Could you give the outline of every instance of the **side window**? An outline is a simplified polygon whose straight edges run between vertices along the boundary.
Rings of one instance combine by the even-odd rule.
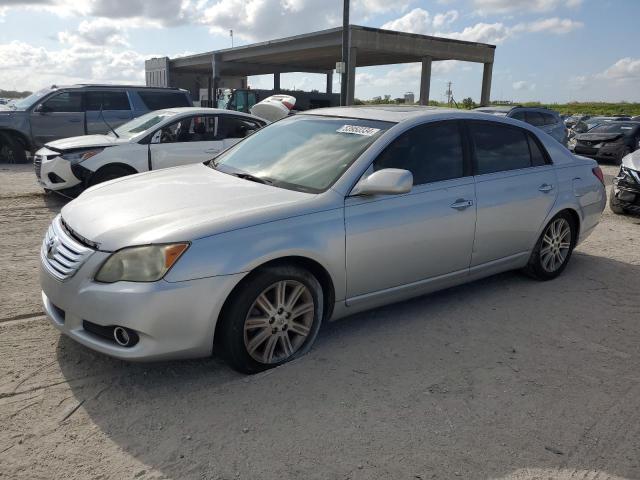
[[[215,140],[216,122],[216,116],[198,116],[185,118],[162,128],[160,139],[160,143],[181,143],[190,142],[211,141]]]
[[[525,113],[522,111],[517,111],[509,118],[517,119],[515,120],[525,121]]]
[[[527,136],[523,130],[498,124],[494,124],[487,122],[471,122],[470,131],[475,153],[477,175],[526,168],[531,167],[531,161]]]
[[[528,135],[528,138],[531,155],[531,162],[532,166],[544,166],[547,162],[545,157],[538,142],[535,140],[531,134]]]
[[[63,92],[50,98],[43,103],[43,110],[47,112],[51,112],[55,113],[60,112],[82,112],[82,92]]]
[[[543,126],[544,124],[544,120],[543,115],[537,112],[527,112],[526,115],[526,122],[537,127]]]
[[[138,90],[137,92],[149,110],[152,111],[162,109],[180,107],[188,107],[192,106],[188,100],[187,96],[183,92],[171,91]]]
[[[554,116],[554,115],[546,113],[542,113],[541,115],[543,116],[545,126],[546,125],[554,125],[558,123],[559,123]]]
[[[220,117],[220,124],[218,134],[218,139],[233,138],[244,138],[264,126],[250,119],[225,115]]]
[[[130,110],[129,100],[125,91],[89,91],[85,93],[85,111],[98,111],[101,109],[107,111],[126,111]]]
[[[405,169],[412,172],[415,185],[457,178],[464,176],[464,159],[462,141],[459,125],[456,121],[418,126],[402,134],[387,147],[373,163],[374,171],[389,168]]]

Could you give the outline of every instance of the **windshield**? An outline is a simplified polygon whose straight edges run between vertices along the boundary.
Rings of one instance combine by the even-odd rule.
[[[19,110],[26,110],[32,106],[42,98],[49,93],[53,91],[52,89],[46,88],[33,93],[26,98],[20,99],[14,101],[9,104],[12,108]]]
[[[178,112],[167,110],[160,110],[158,111],[150,112],[128,122],[115,129],[116,132],[119,137],[130,138],[138,134],[146,131],[163,121],[169,118],[176,116]]]
[[[240,175],[248,175],[279,187],[308,192],[318,193],[327,189],[342,175],[355,159],[387,129],[394,125],[388,122],[332,117],[322,117],[313,115],[298,115],[283,119],[258,131],[212,161],[211,166],[226,173]]]
[[[588,133],[617,133],[628,134],[632,132],[636,128],[637,124],[626,122],[608,122],[596,126],[591,129]]]

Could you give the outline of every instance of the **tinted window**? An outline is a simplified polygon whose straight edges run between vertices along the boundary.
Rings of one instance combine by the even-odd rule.
[[[543,115],[537,112],[527,112],[526,115],[526,122],[532,125],[539,127],[545,125],[544,120]]]
[[[530,167],[531,162],[527,137],[524,131],[519,129],[496,124],[474,122],[469,125],[475,153],[477,174],[485,174],[502,171],[512,170]]]
[[[422,125],[405,132],[392,142],[375,161],[373,165],[375,171],[387,168],[397,168],[412,171],[414,185],[463,177],[464,173],[464,163],[462,143],[458,122],[445,122],[443,123]]]
[[[172,91],[138,91],[138,93],[149,110],[155,110],[178,107],[187,107],[192,106],[184,93]]]
[[[546,164],[546,160],[544,155],[542,152],[541,148],[538,143],[531,135],[528,135],[529,144],[530,148],[531,156],[531,162],[532,166],[541,166]]]
[[[51,112],[82,112],[82,94],[79,92],[63,92],[52,97],[45,101],[43,105],[46,111]]]
[[[261,128],[262,125],[252,120],[238,117],[222,116],[220,120],[221,124],[219,128],[218,136],[220,139],[229,138],[243,138]]]
[[[85,111],[99,111],[100,109],[109,111],[118,110],[130,110],[129,100],[127,94],[123,91],[118,92],[116,91],[90,91],[85,93]]]
[[[525,113],[522,111],[517,111],[509,118],[517,119],[515,120],[525,121]]]
[[[544,125],[553,125],[557,123],[556,119],[552,114],[544,113],[539,114],[542,115],[544,123]]]

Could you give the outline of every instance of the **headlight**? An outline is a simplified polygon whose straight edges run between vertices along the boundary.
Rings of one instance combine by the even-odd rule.
[[[67,153],[63,153],[61,157],[65,160],[69,161],[73,165],[80,163],[102,152],[105,148],[96,148],[98,149],[85,150]]]
[[[164,245],[151,245],[126,248],[112,254],[102,266],[95,277],[96,282],[113,283],[118,281],[151,282],[160,280],[176,262],[188,247],[189,243],[177,243]]]

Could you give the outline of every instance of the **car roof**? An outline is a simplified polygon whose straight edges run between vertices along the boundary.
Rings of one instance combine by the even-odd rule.
[[[119,84],[80,83],[82,84],[62,85],[52,85],[48,88],[52,90],[57,89],[70,89],[93,88],[124,88],[129,89],[152,90],[161,90],[166,91],[168,90],[180,92],[187,92],[187,90],[175,87],[156,87],[141,85]]]
[[[507,106],[492,106],[478,107],[474,108],[474,110],[481,111],[486,111],[505,112],[509,112],[515,108],[517,108],[517,106],[513,105],[509,105]]]
[[[175,107],[171,108],[168,108],[156,111],[171,112],[177,114],[202,114],[200,115],[211,114],[240,116],[264,121],[265,120],[254,115],[236,111],[232,110],[228,110],[215,108],[199,107]]]
[[[445,113],[457,113],[461,110],[447,108],[413,105],[406,106],[400,105],[373,105],[371,106],[359,106],[339,107],[323,108],[299,112],[298,115],[311,115],[341,117],[392,122],[399,123],[403,121],[420,117],[429,117],[433,115]]]

